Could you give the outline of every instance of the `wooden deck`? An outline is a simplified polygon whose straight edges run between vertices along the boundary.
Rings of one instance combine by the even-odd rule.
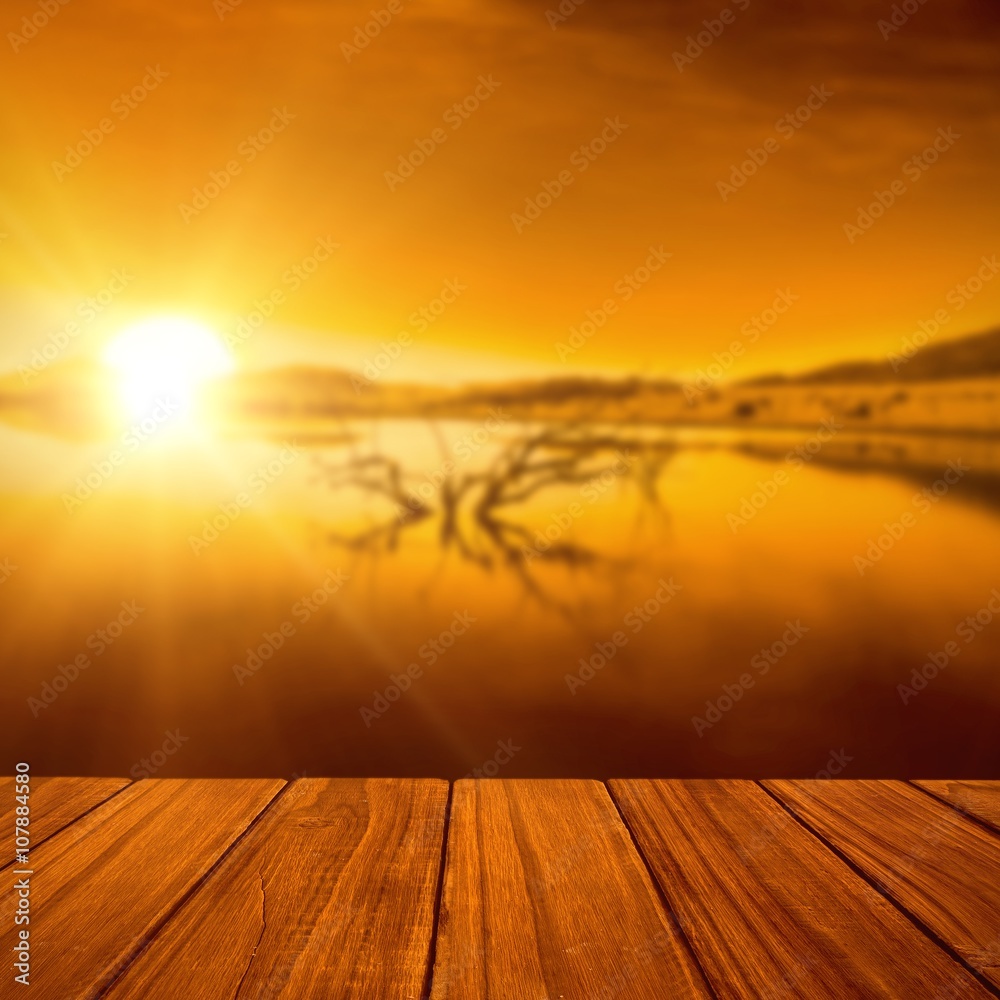
[[[1000,782],[641,780],[462,781],[345,779],[261,780],[122,780],[51,778],[31,782],[31,985],[25,991],[5,960],[0,997],[213,1000],[344,998],[403,1000],[663,1000],[670,998],[894,998],[947,1000],[1000,997]],[[4,865],[2,947],[8,957],[14,949],[15,866]],[[12,851],[15,785],[0,780],[0,811]]]

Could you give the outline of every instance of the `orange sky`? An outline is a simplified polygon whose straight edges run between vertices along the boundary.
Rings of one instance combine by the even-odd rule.
[[[1000,158],[1000,15],[990,2],[925,3],[884,40],[877,21],[891,17],[891,3],[729,3],[731,23],[681,72],[673,58],[725,5],[586,1],[554,29],[546,18],[547,1],[392,0],[400,9],[362,51],[342,48],[387,0],[350,3],[183,0],[68,3],[28,40],[11,39],[39,6],[20,0],[3,8],[3,158],[0,167],[0,312],[5,328],[0,363],[14,368],[122,268],[133,280],[72,344],[86,353],[131,318],[166,310],[208,317],[223,331],[276,289],[285,294],[271,319],[240,349],[249,361],[309,360],[356,365],[402,329],[414,335],[393,376],[455,378],[544,373],[693,372],[740,335],[740,328],[787,288],[800,298],[731,369],[734,377],[892,351],[1000,246],[996,164]],[[954,313],[948,334],[991,327],[1000,317],[999,280]],[[563,361],[554,346],[608,297],[619,307],[607,325]],[[906,186],[890,210],[852,244],[842,227],[896,179]],[[776,152],[724,202],[716,184],[768,138]],[[446,138],[411,176],[391,189],[385,174],[437,128]],[[672,257],[626,303],[614,287],[661,245]],[[511,218],[565,170],[573,182],[520,233]],[[185,219],[181,206],[233,159],[241,170],[208,206]],[[467,287],[425,331],[407,322],[414,310],[433,301],[450,278]],[[321,236],[340,245],[297,289],[282,276],[311,253]],[[833,93],[799,130],[776,128],[815,88]],[[949,127],[958,137],[926,172],[903,166]],[[585,167],[573,153],[606,130],[606,117],[628,125]],[[276,107],[294,117],[258,151],[242,144],[272,119]],[[98,148],[67,171],[67,151],[106,120]],[[479,77],[496,82],[467,119],[448,110],[476,90]],[[145,80],[156,85],[131,109],[115,99]]]

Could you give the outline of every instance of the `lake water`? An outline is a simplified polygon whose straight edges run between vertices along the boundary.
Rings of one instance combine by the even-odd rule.
[[[320,774],[461,776],[477,769],[506,776],[813,775],[831,766],[845,776],[995,776],[1000,757],[996,731],[1000,638],[1000,535],[994,442],[945,438],[819,441],[809,432],[759,435],[649,428],[442,424],[413,421],[276,431],[269,440],[200,441],[196,438],[144,442],[105,475],[114,442],[74,442],[10,429],[3,431],[1,595],[5,759],[30,761],[36,773],[260,775]]]

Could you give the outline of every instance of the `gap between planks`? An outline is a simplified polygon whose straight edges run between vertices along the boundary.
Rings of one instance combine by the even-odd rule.
[[[964,969],[994,996],[1000,997],[1000,990],[962,956],[958,950],[929,926],[889,890],[881,885],[867,872],[775,792],[764,783],[773,779],[754,779],[754,783],[783,808],[791,818],[829,850],[845,865],[904,916],[913,926]],[[952,803],[925,792],[930,798],[951,809],[958,817],[967,815]],[[986,824],[980,824],[996,838],[997,832]]]
[[[199,890],[241,841],[245,839],[290,787],[292,782],[286,781],[246,827],[222,852],[214,862],[135,948],[128,957],[102,987],[94,994],[91,1000],[100,1000],[110,992],[147,948],[151,946],[158,936],[176,915]]]
[[[961,967],[992,995],[1000,997],[1000,992],[950,944],[907,907],[890,889],[883,886],[803,816],[779,794],[762,781],[747,781],[747,785],[756,785],[817,842],[891,905],[921,934]],[[114,973],[91,997],[96,1000],[107,996],[135,962],[234,851],[251,833],[296,782],[288,781],[281,786],[234,840],[226,847],[204,873],[135,947]],[[717,996],[703,963],[680,919],[676,907],[655,872],[612,787],[611,782],[593,782],[603,789],[637,856],[656,889],[660,906],[677,931],[678,939],[699,971],[711,996]],[[449,863],[450,825],[453,818],[455,782],[449,782],[444,810],[440,857],[433,903],[432,929],[426,959],[422,997],[430,996],[438,966],[439,930]],[[894,784],[902,785],[939,806],[975,824],[1000,845],[1000,832],[988,821],[916,782],[901,781]],[[120,787],[87,806],[82,812],[54,828],[32,846],[37,848],[80,821],[128,789],[143,782],[126,781]],[[505,779],[482,784],[504,784]]]

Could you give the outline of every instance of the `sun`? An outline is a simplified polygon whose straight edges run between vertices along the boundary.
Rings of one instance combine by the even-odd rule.
[[[132,415],[140,416],[165,403],[171,410],[187,412],[192,409],[199,389],[205,382],[228,374],[235,368],[232,357],[219,336],[200,322],[185,317],[161,316],[144,320],[128,328],[108,344],[102,359],[118,376],[122,400]]]

